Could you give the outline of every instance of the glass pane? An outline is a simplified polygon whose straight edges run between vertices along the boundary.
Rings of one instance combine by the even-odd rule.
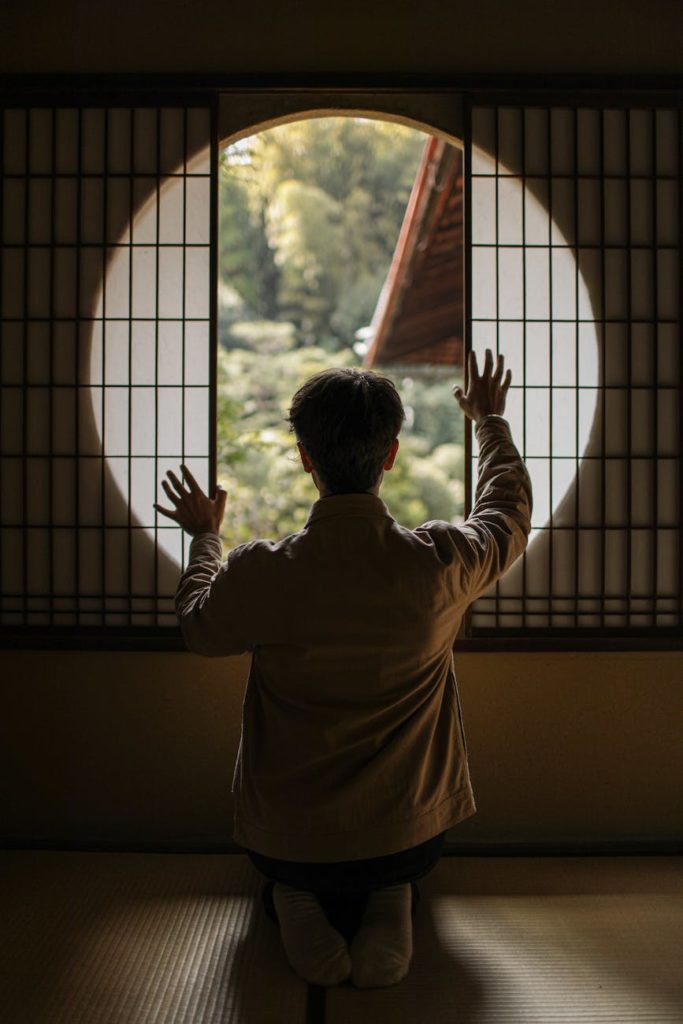
[[[474,319],[485,319],[497,317],[496,283],[497,274],[496,265],[496,250],[492,248],[485,248],[473,247],[472,254],[472,311]]]
[[[574,114],[572,110],[564,108],[556,108],[551,111],[551,148],[552,172],[556,174],[573,174],[574,164],[575,137],[574,132]]]
[[[520,179],[512,177],[498,178],[498,188],[497,192],[498,202],[498,240],[499,244],[514,243],[519,244],[522,238],[523,225],[522,190]],[[495,222],[494,224],[494,237],[495,235]]]
[[[185,262],[189,262],[190,252],[178,247],[168,247],[157,250],[159,271],[158,288],[158,309],[160,318],[179,318],[183,316],[183,297],[185,274]],[[198,278],[193,275],[192,280],[197,283]],[[191,315],[186,306],[186,315]]]
[[[132,421],[131,450],[134,455],[155,455],[155,417],[156,413],[155,398],[157,393],[153,387],[136,387],[131,392],[131,417]]]
[[[129,396],[128,389],[113,387],[105,387],[103,446],[107,456],[125,455],[128,447]]]
[[[150,385],[154,383],[156,374],[156,344],[157,326],[155,322],[139,321],[132,321],[131,325],[132,333],[132,380],[134,385]]]
[[[527,324],[525,332],[526,353],[525,370],[525,383],[530,386],[548,387],[550,383],[550,332],[548,324]],[[555,358],[555,350],[552,357]]]
[[[179,108],[169,108],[160,110],[160,171],[164,174],[182,173],[183,169],[187,127],[185,123],[186,117],[186,112]]]
[[[573,456],[577,450],[577,418],[576,395],[575,388],[555,388],[552,392],[552,453],[553,457]]]
[[[132,251],[132,306],[130,315],[135,318],[155,318],[157,314],[157,265],[161,259],[160,251],[154,248],[137,246]]]
[[[52,110],[36,108],[31,110],[29,114],[29,168],[31,174],[49,174],[52,170],[52,158],[53,124],[54,114]]]
[[[550,286],[552,290],[552,317],[558,320],[572,320],[576,318],[577,312],[577,265],[571,249],[552,249],[550,265]]]
[[[55,454],[68,455],[74,455],[76,448],[76,431],[77,393],[74,387],[54,387],[52,391],[52,449]]]
[[[624,245],[627,241],[628,209],[628,197],[627,182],[622,179],[609,179],[604,181],[603,188],[604,218],[604,244],[609,245]]]
[[[54,181],[55,196],[54,231],[55,241],[59,244],[75,244],[77,240],[78,224],[78,198],[77,181],[73,178],[59,178]]]
[[[208,450],[210,433],[209,410],[209,393],[206,387],[199,388],[187,387],[185,391],[185,433],[184,448],[185,454],[189,456],[200,457]]]
[[[502,107],[498,111],[498,170],[500,175],[519,173],[523,167],[522,160],[521,127],[522,111],[518,109]]]
[[[159,455],[172,456],[177,460],[182,456],[183,446],[182,397],[181,388],[166,387],[158,390],[157,397],[157,409],[158,451]]]
[[[121,108],[113,108],[108,111],[108,171],[113,174],[128,174],[131,169],[131,140],[132,114],[129,109]]]
[[[575,579],[577,544],[577,538],[572,530],[553,530],[552,539],[552,587],[554,595],[560,595],[570,598],[575,595]],[[562,602],[554,602],[554,606],[562,605]]]
[[[655,383],[655,375],[654,371],[656,355],[656,346],[655,333],[653,325],[640,323],[631,325],[631,382],[634,386],[647,387]],[[626,374],[628,367],[625,352],[624,357],[624,373]]]
[[[127,455],[122,457],[108,457],[106,465],[106,472],[104,477],[105,511],[105,522],[107,526],[116,527],[123,527],[127,525],[129,516],[129,488],[128,475],[129,459]],[[123,531],[115,531],[124,536]],[[108,530],[108,535],[114,531]]]
[[[557,386],[576,386],[576,362],[578,343],[578,325],[574,323],[554,323],[553,328],[552,359],[552,383]]]
[[[185,250],[185,273],[184,277],[185,297],[185,315],[190,318],[209,318],[210,310],[210,300],[209,288],[211,279],[210,266],[210,251],[208,247],[198,247]]]
[[[657,478],[657,521],[659,525],[674,528],[679,521],[681,508],[681,495],[680,464],[678,460],[660,458],[653,464],[656,470]]]
[[[603,479],[606,483],[606,474],[607,460],[603,461],[596,458],[582,460],[577,484],[579,495],[579,524],[583,527],[598,526],[602,521],[602,508],[603,494],[607,490],[603,485]]]
[[[527,422],[530,427],[527,432],[527,455],[550,456],[550,390],[543,388],[534,388],[526,390],[526,412]]]
[[[630,317],[634,319],[651,319],[654,315],[653,301],[654,297],[653,278],[654,263],[652,252],[645,250],[633,250],[631,254]]]
[[[603,128],[603,135],[602,142],[604,165],[604,173],[608,175],[624,175],[626,170],[626,120],[628,113],[621,110],[605,110],[602,118]]]
[[[151,108],[136,109],[133,114],[133,163],[134,171],[138,174],[156,174],[158,170],[158,149],[159,137],[158,133],[159,117],[159,111]]]
[[[127,385],[129,381],[128,367],[129,353],[129,326],[127,322],[111,321],[106,327],[105,366],[105,378],[108,385]]]
[[[641,109],[634,109],[629,112],[629,149],[628,156],[630,174],[650,175],[653,169],[652,164],[654,112],[649,110]]]
[[[549,171],[548,162],[548,140],[549,112],[540,108],[527,108],[524,112],[524,170],[527,175],[547,175]],[[521,127],[517,121],[515,126],[518,133],[518,144],[521,148]]]
[[[495,152],[496,142],[496,115],[494,110],[489,108],[475,108],[472,112],[472,140],[473,144],[472,159],[472,175],[488,174],[495,170],[491,165],[491,158]]]
[[[186,233],[185,237],[187,244],[201,244],[208,245],[210,240],[210,218],[206,215],[210,208],[210,178],[199,178],[187,177],[185,185],[185,229]]]
[[[678,246],[679,242],[678,234],[679,226],[679,197],[677,183],[672,180],[659,180],[656,184],[656,241],[660,245]]]
[[[676,320],[679,315],[679,292],[680,270],[680,257],[678,251],[664,250],[659,250],[656,257],[657,287],[656,299],[658,316],[662,319]]]
[[[136,520],[143,526],[149,528],[154,526],[155,512],[153,505],[158,501],[164,508],[171,508],[170,503],[160,485],[162,474],[158,473],[158,480],[155,474],[154,458],[132,457],[131,461],[131,503],[136,512]],[[135,540],[136,548],[142,551],[144,547],[143,541],[148,545],[150,540],[145,537]],[[151,589],[151,575],[148,582]],[[149,552],[145,557],[149,561]]]
[[[577,141],[579,162],[578,168],[580,174],[600,174],[600,115],[599,111],[581,110],[578,113],[578,137]]]
[[[530,319],[548,320],[550,316],[550,250],[530,248],[524,252],[526,297],[526,317]],[[522,316],[521,298],[524,290],[520,287],[520,269],[510,261],[511,269],[509,287],[506,297],[511,312],[509,315]],[[516,251],[517,259],[521,265],[520,251]]]
[[[133,200],[131,179],[125,178],[109,178],[106,193],[107,210],[106,237],[108,242],[112,244],[129,244],[130,240],[129,224]]]
[[[159,220],[159,241],[163,244],[183,244],[184,216],[184,202],[183,179],[169,179],[165,184],[160,193]]]
[[[158,371],[158,381],[160,385],[176,385],[182,382],[183,378],[183,325],[179,322],[161,322],[159,326]]]
[[[678,170],[678,160],[679,148],[678,137],[679,133],[678,122],[678,113],[674,110],[657,110],[655,128],[656,134],[656,173],[662,175],[675,175]]]
[[[576,236],[576,222],[577,214],[574,197],[576,186],[574,179],[556,178],[552,180],[551,196],[553,228],[553,244],[574,245]]]
[[[63,594],[70,595],[65,599],[56,598],[54,602],[55,608],[68,612],[60,618],[58,614],[55,614],[55,625],[73,625],[73,610],[75,603],[73,598],[76,588],[77,541],[77,531],[70,528],[61,528],[52,531],[53,569],[53,586],[55,594]]]
[[[578,534],[579,545],[579,590],[582,596],[600,596],[602,588],[603,547],[601,533],[596,530],[583,529]]]

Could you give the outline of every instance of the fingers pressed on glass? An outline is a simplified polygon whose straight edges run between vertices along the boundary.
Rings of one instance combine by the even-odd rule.
[[[156,502],[153,506],[155,510],[156,510],[163,515],[177,522],[177,518],[174,511],[166,509],[159,505]]]
[[[493,380],[499,382],[502,377],[504,365],[504,358],[502,354],[498,354],[496,362],[496,367],[495,371],[493,375]]]
[[[193,475],[185,464],[181,464],[181,468],[183,475],[188,483],[191,490],[199,492],[200,488],[196,480]]]
[[[174,472],[168,469],[167,475],[173,484],[177,492],[181,497],[185,497],[189,496],[189,492],[184,488],[182,483],[174,473]]]
[[[173,492],[168,483],[164,480],[162,480],[162,486],[167,496],[172,502],[176,508],[180,503],[180,498]]]
[[[475,380],[479,377],[477,360],[475,350],[471,350],[469,354],[469,374],[470,378]]]

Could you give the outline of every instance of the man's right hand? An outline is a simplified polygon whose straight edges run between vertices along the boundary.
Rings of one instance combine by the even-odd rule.
[[[504,359],[502,354],[498,354],[496,369],[493,373],[493,353],[491,349],[486,349],[483,375],[479,375],[475,351],[469,351],[467,382],[468,388],[466,393],[458,386],[453,386],[453,393],[461,408],[466,415],[476,422],[485,416],[491,414],[504,415],[506,397],[511,381],[511,371],[508,370],[503,379]]]

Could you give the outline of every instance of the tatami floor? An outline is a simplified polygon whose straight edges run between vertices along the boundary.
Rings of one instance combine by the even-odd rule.
[[[491,1024],[576,1022],[580,1024],[670,1024],[683,1021],[683,861],[679,858],[548,858],[444,857],[433,873],[420,884],[422,896],[415,925],[415,953],[411,972],[397,987],[361,992],[348,985],[326,990],[309,988],[288,968],[275,927],[260,905],[261,879],[245,856],[213,855],[7,851],[0,854],[0,1023],[9,1024],[334,1024]]]

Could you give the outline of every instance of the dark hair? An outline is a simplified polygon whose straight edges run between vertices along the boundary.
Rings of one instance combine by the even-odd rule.
[[[306,449],[320,479],[331,494],[365,492],[375,485],[405,416],[401,399],[392,381],[374,372],[345,368],[335,368],[315,374],[294,395],[288,417],[290,428]]]

